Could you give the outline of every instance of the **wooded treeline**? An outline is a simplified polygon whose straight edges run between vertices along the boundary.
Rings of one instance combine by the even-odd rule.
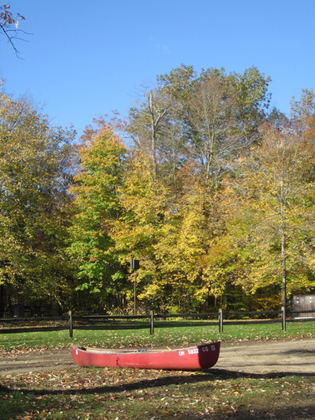
[[[292,99],[290,116],[269,108],[271,96],[268,90],[270,79],[253,67],[240,74],[227,74],[224,69],[206,69],[198,75],[191,66],[183,66],[158,77],[154,87],[141,86],[139,99],[131,109],[127,121],[121,121],[117,114],[111,120],[99,119],[88,126],[77,144],[73,144],[74,132],[51,127],[48,117],[43,115],[26,99],[15,100],[2,91],[0,107],[0,136],[1,218],[0,271],[1,295],[3,302],[9,295],[26,304],[34,302],[58,303],[60,311],[72,309],[83,312],[132,312],[134,275],[130,268],[131,258],[140,259],[140,268],[137,273],[137,295],[139,311],[173,312],[204,311],[217,305],[249,310],[280,309],[283,289],[288,300],[293,293],[303,293],[314,290],[315,237],[314,226],[314,171],[315,103],[313,90],[303,90],[300,100]]]

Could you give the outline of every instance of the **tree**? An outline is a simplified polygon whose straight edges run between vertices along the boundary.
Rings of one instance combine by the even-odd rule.
[[[242,74],[225,74],[224,70],[211,69],[202,72],[195,84],[190,102],[188,119],[191,130],[191,153],[198,162],[203,173],[205,190],[209,194],[218,186],[223,176],[229,169],[232,161],[236,158],[250,145],[257,139],[259,126],[265,118],[264,107],[268,107],[267,87],[270,79],[260,74],[256,68],[251,68]]]
[[[75,182],[70,191],[75,198],[75,215],[70,231],[71,239],[68,253],[78,266],[80,282],[77,290],[87,290],[93,293],[101,292],[106,295],[112,292],[119,293],[120,289],[119,281],[124,279],[124,273],[115,250],[115,244],[112,238],[111,233],[115,220],[120,216],[121,209],[118,196],[118,189],[122,182],[124,170],[123,163],[127,149],[120,138],[116,136],[110,126],[100,122],[101,127],[95,131],[88,128],[79,147],[81,170],[74,178]]]
[[[268,108],[270,97],[267,92],[270,79],[253,67],[240,74],[226,74],[224,69],[209,69],[201,72],[198,77],[191,66],[183,66],[159,77],[156,89],[145,92],[145,100],[131,108],[128,131],[134,141],[135,147],[140,148],[150,161],[152,176],[164,183],[172,183],[175,194],[179,192],[176,174],[189,160],[194,159],[204,177],[199,179],[203,183],[206,201],[214,193],[225,173],[230,170],[232,160],[236,158],[259,137],[258,127],[266,118],[265,110]]]
[[[153,178],[157,180],[158,151],[165,133],[165,127],[167,123],[169,114],[173,105],[172,101],[159,90],[148,90],[145,86],[143,93],[143,99],[130,109],[130,123],[128,128],[128,132],[137,148],[141,149],[146,155],[150,163],[150,169]]]
[[[156,275],[150,274],[151,280],[146,290],[148,296],[164,295],[164,299],[184,302],[183,296],[187,296],[186,303],[194,294],[199,305],[210,290],[222,292],[222,286],[218,287],[219,272],[222,268],[213,262],[213,257],[219,254],[214,250],[221,245],[222,251],[227,229],[223,201],[221,197],[222,181],[227,173],[231,170],[232,164],[247,148],[259,139],[258,127],[266,117],[265,110],[268,106],[269,97],[267,90],[269,80],[255,68],[249,69],[242,74],[226,74],[224,69],[207,69],[198,76],[191,67],[182,66],[178,69],[172,70],[169,74],[159,76],[156,88],[148,93],[145,99],[131,109],[128,129],[134,142],[134,149],[143,162],[150,162],[149,166],[153,183],[146,183],[147,193],[157,204],[157,208],[150,215],[163,216],[155,218],[154,229],[152,223],[144,222],[147,234],[153,227],[150,246],[146,240],[146,255],[150,254],[150,260],[157,271]],[[137,209],[137,218],[141,221],[140,210],[145,217],[145,205],[139,205]],[[135,175],[126,182],[140,182]],[[212,272],[208,271],[211,260]],[[147,207],[152,208],[151,200]],[[145,201],[145,197],[141,197],[141,202]],[[141,232],[143,227],[137,226]]]
[[[253,147],[248,156],[239,160],[238,177],[230,180],[231,186],[230,194],[236,197],[232,190],[237,194],[241,204],[237,211],[239,228],[243,231],[243,235],[237,235],[236,245],[239,249],[240,261],[244,258],[243,263],[247,271],[246,276],[238,279],[239,283],[253,292],[258,288],[273,284],[282,285],[282,305],[286,307],[287,286],[290,292],[309,289],[314,286],[314,277],[313,273],[315,258],[313,243],[315,238],[313,229],[314,211],[314,176],[313,172],[315,155],[314,141],[309,139],[301,129],[300,121],[293,119],[284,119],[280,125],[275,126],[267,124],[262,131],[263,138],[261,144]]]
[[[47,117],[38,112],[27,98],[15,100],[2,92],[0,99],[0,273],[0,283],[13,284],[24,296],[51,297],[58,300],[69,273],[68,263],[63,254],[70,218],[69,206],[71,199],[67,191],[72,174],[69,164],[71,157],[70,144],[74,136],[74,132],[52,127]]]
[[[155,248],[159,241],[161,235],[160,231],[165,223],[167,216],[171,211],[169,207],[169,192],[167,187],[152,177],[151,170],[151,163],[138,151],[132,151],[126,161],[123,182],[119,190],[119,200],[122,211],[120,217],[116,219],[113,229],[113,239],[115,243],[115,250],[122,265],[129,265],[132,258],[140,259],[141,263],[137,275],[137,298],[142,300],[145,306],[149,304],[156,309],[165,298],[158,293],[161,274],[155,254]],[[133,283],[133,278],[130,272],[129,279],[129,285]],[[130,288],[129,299],[132,292]]]

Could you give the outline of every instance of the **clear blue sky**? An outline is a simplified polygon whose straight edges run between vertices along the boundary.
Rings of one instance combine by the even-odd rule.
[[[0,75],[6,79],[6,89],[16,96],[29,93],[38,103],[45,104],[44,111],[49,115],[53,125],[67,127],[73,124],[79,136],[87,124],[94,118],[117,109],[123,116],[127,116],[129,107],[135,101],[134,90],[145,80],[154,82],[157,74],[163,74],[183,64],[193,66],[198,73],[203,68],[224,67],[227,72],[241,72],[253,65],[273,79],[268,90],[272,93],[272,104],[287,114],[292,95],[299,98],[303,88],[314,89],[315,0],[119,0],[7,0],[14,15],[17,11],[27,19],[21,23],[20,28],[33,35],[23,35],[28,42],[16,41],[16,46],[22,59],[18,59],[4,37],[0,36]]]

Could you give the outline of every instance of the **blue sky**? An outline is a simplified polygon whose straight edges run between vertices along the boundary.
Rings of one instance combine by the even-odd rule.
[[[14,15],[17,11],[27,19],[21,23],[20,28],[32,34],[22,36],[29,42],[15,41],[22,59],[18,59],[4,37],[0,36],[0,75],[6,79],[6,90],[17,96],[29,93],[37,103],[44,104],[44,112],[48,114],[53,125],[67,127],[72,124],[79,135],[87,124],[91,123],[92,119],[117,109],[122,116],[127,116],[129,107],[136,101],[135,90],[145,81],[154,82],[157,75],[167,73],[182,64],[193,65],[198,74],[202,68],[224,67],[227,72],[242,72],[253,65],[272,79],[269,90],[272,95],[272,104],[287,114],[292,95],[299,98],[303,88],[314,89],[315,1],[309,0],[155,0],[7,0]]]

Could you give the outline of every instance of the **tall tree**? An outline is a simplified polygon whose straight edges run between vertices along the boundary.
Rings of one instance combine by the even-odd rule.
[[[239,178],[231,180],[232,189],[236,190],[243,205],[237,210],[241,229],[248,234],[238,237],[239,245],[243,242],[243,255],[247,263],[247,276],[238,281],[250,290],[254,291],[259,287],[274,283],[282,286],[282,303],[284,307],[287,295],[286,290],[289,286],[289,292],[296,290],[306,290],[314,285],[313,269],[315,256],[312,244],[315,238],[312,225],[314,217],[314,176],[313,172],[315,153],[313,138],[311,142],[300,129],[300,124],[293,120],[285,119],[282,125],[276,127],[268,125],[263,128],[263,139],[261,145],[252,148],[249,156],[240,160]]]
[[[67,230],[70,220],[69,207],[70,197],[67,191],[72,174],[69,164],[71,157],[70,144],[74,136],[74,132],[52,127],[47,117],[38,112],[28,99],[14,100],[2,92],[0,99],[0,227],[1,234],[0,253],[0,282],[10,283],[34,296],[57,296],[68,274],[68,264],[63,255]]]
[[[157,294],[163,290],[171,296],[190,296],[193,290],[203,290],[199,297],[199,303],[216,280],[219,267],[212,264],[214,273],[210,273],[207,264],[215,253],[215,247],[224,240],[226,229],[223,202],[220,198],[222,179],[231,168],[233,160],[237,159],[245,150],[259,138],[258,127],[266,117],[265,110],[268,106],[269,96],[267,92],[269,80],[255,68],[249,69],[242,74],[226,74],[224,69],[207,69],[198,76],[191,66],[183,66],[159,77],[156,89],[149,91],[145,101],[131,108],[129,130],[134,141],[134,150],[141,150],[143,161],[149,161],[152,179],[164,192],[160,195],[167,204],[165,208],[173,210],[164,212],[163,220],[154,236],[152,256],[158,269],[158,280],[151,282]],[[151,185],[149,190],[158,188]],[[187,176],[187,170],[191,172],[191,176]],[[147,288],[149,295],[152,287]]]
[[[129,125],[128,129],[136,147],[141,148],[150,160],[152,176],[156,179],[164,180],[171,172],[174,186],[177,181],[175,175],[176,171],[182,167],[188,159],[195,159],[203,173],[203,181],[205,189],[209,194],[212,187],[218,186],[221,178],[230,167],[230,161],[236,157],[258,138],[258,127],[265,120],[270,98],[267,90],[270,79],[253,67],[241,74],[233,73],[227,75],[223,69],[209,69],[201,72],[200,77],[196,74],[191,66],[183,66],[173,70],[168,74],[159,76],[156,89],[145,92],[145,100],[131,108]],[[164,168],[172,168],[166,172]]]
[[[152,307],[156,307],[163,300],[163,296],[159,296],[158,292],[161,275],[158,262],[155,253],[155,247],[159,242],[161,234],[161,230],[166,221],[168,215],[172,210],[172,204],[169,200],[169,189],[152,177],[151,170],[151,162],[146,159],[139,151],[133,151],[126,162],[125,167],[124,180],[120,190],[119,199],[122,210],[121,216],[115,221],[113,232],[113,238],[115,242],[115,250],[122,264],[126,265],[130,263],[131,258],[135,258],[140,259],[141,263],[137,278],[137,297],[146,304],[151,303]],[[129,285],[134,280],[130,273],[129,280]]]
[[[157,179],[158,152],[163,138],[165,134],[167,121],[173,105],[173,102],[162,91],[155,89],[155,90],[144,87],[142,97],[130,111],[130,123],[128,127],[128,132],[137,148],[141,150],[146,154],[150,164],[151,175],[155,179]]]
[[[111,232],[115,221],[120,215],[121,208],[118,196],[118,189],[122,182],[124,169],[123,162],[126,152],[126,148],[120,137],[116,136],[110,126],[101,122],[101,128],[95,131],[88,129],[79,148],[81,171],[74,177],[75,183],[70,191],[75,196],[75,209],[76,213],[70,231],[71,239],[68,253],[78,263],[80,282],[78,289],[107,294],[113,291],[119,291],[119,281],[125,277],[114,248],[115,244],[112,239]]]
[[[209,193],[212,187],[217,187],[222,177],[230,167],[232,161],[247,147],[257,140],[258,128],[265,118],[264,107],[268,106],[267,88],[269,80],[255,68],[251,68],[243,74],[225,74],[224,70],[211,69],[202,72],[195,84],[193,93],[190,101],[189,114],[187,118],[191,127],[191,152],[198,161],[204,174],[204,184]]]

